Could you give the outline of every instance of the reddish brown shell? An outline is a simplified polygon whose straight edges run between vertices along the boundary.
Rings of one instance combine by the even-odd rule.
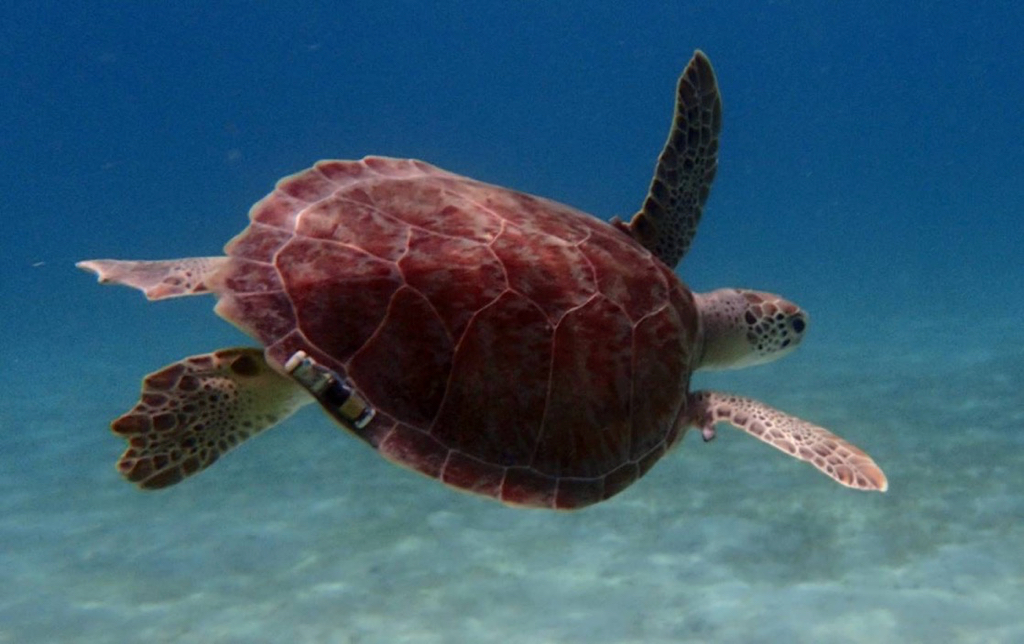
[[[369,157],[361,161],[326,161],[283,181],[250,211],[251,225],[225,247],[232,262],[219,276],[220,314],[266,344],[268,359],[279,367],[298,349],[347,378],[378,413],[359,435],[391,460],[457,487],[519,505],[565,508],[579,507],[610,497],[637,480],[680,437],[698,322],[692,296],[672,271],[624,233],[595,218],[558,203],[475,181],[417,161]]]

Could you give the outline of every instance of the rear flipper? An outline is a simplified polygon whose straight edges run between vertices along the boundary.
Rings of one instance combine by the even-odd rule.
[[[714,425],[718,422],[726,422],[794,457],[809,463],[844,486],[865,490],[885,491],[888,486],[884,473],[865,452],[823,428],[775,409],[757,400],[713,391],[699,391],[690,394],[688,402],[692,424],[701,428],[705,441],[715,437]]]
[[[150,301],[173,297],[205,293],[209,291],[208,278],[223,266],[227,257],[202,257],[172,260],[152,261],[92,260],[77,262],[76,267],[96,273],[101,284],[113,283],[133,287],[142,291]]]
[[[130,442],[116,466],[123,476],[143,488],[154,489],[169,486],[211,465],[222,455],[242,442],[281,421],[313,398],[290,378],[279,373],[266,363],[262,351],[251,348],[231,348],[186,358],[144,377],[140,402],[131,410],[113,422],[110,429]]]

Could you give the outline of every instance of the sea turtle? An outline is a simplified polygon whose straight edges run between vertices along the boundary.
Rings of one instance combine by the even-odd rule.
[[[885,491],[885,474],[863,451],[824,429],[748,398],[714,391],[689,391],[691,373],[699,369],[734,368],[771,361],[792,351],[806,334],[808,317],[801,308],[775,295],[736,288],[693,294],[672,270],[690,247],[716,170],[721,104],[714,73],[706,56],[697,50],[679,79],[673,122],[645,203],[630,222],[605,222],[559,203],[473,180],[415,160],[369,157],[356,161],[323,161],[278,183],[274,191],[250,209],[250,225],[224,247],[226,256],[160,261],[91,260],[78,263],[103,281],[139,288],[151,300],[211,292],[218,298],[216,312],[262,343],[265,349],[230,348],[182,359],[144,378],[139,404],[111,424],[114,432],[129,441],[117,469],[141,488],[167,487],[211,465],[224,453],[315,399],[335,420],[391,460],[455,487],[515,505],[563,509],[579,508],[609,498],[636,481],[694,425],[712,440],[716,422],[728,423],[815,467],[846,487]]]

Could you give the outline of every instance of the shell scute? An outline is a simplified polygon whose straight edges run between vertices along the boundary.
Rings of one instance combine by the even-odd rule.
[[[650,252],[641,247],[622,243],[620,231],[610,229],[592,234],[579,245],[580,250],[595,267],[599,267],[596,277],[598,290],[618,306],[635,322],[650,314],[663,305],[668,294],[668,280],[651,259]]]
[[[276,190],[269,195],[255,204],[250,210],[249,217],[251,221],[271,227],[278,228],[290,233],[294,230],[295,220],[307,203]]]
[[[628,487],[638,479],[642,474],[638,463],[632,462],[627,462],[618,467],[604,477],[604,498],[606,499],[611,497]]]
[[[481,210],[477,205],[465,198],[468,180],[443,177],[431,177],[430,180],[414,179],[396,179],[366,180],[364,188],[371,204],[410,225],[437,234],[460,237],[489,243],[500,232],[501,220],[492,214]]]
[[[278,182],[276,190],[297,200],[311,204],[322,200],[335,193],[338,189],[338,184],[325,175],[316,166],[307,170],[285,178]]]
[[[438,235],[417,229],[412,229],[406,253],[398,262],[406,283],[424,295],[443,320],[452,338],[459,339],[473,315],[499,297],[508,287],[503,265],[487,246],[479,242],[462,238]]]
[[[406,159],[377,156],[367,156],[360,162],[368,169],[378,174],[405,178],[427,174],[439,176],[454,176],[434,166],[412,159]]]
[[[550,367],[552,328],[543,312],[521,295],[509,291],[474,316],[458,343],[444,400],[430,434],[447,445],[460,446],[477,458],[501,466],[529,464],[532,460],[544,413]]]
[[[544,311],[551,323],[556,323],[568,310],[582,305],[592,297],[596,290],[596,283],[593,268],[577,246],[545,233],[526,232],[513,225],[507,225],[490,246],[500,260],[507,274],[510,288],[522,294]]]
[[[688,391],[693,339],[680,332],[683,325],[678,311],[671,307],[664,308],[638,322],[633,329],[633,366],[631,419],[630,460],[638,460],[665,441],[665,434],[650,432],[647,428],[662,427],[668,429],[674,426],[685,402],[685,397],[680,397],[678,392]]]
[[[352,188],[341,195],[333,195],[306,208],[297,219],[295,230],[297,234],[317,239],[328,240],[357,248],[380,258],[395,261],[406,251],[408,226],[393,217],[389,216],[373,205],[364,191]]]
[[[292,331],[297,325],[291,301],[284,291],[267,291],[267,292],[246,294],[242,293],[228,294],[220,299],[214,310],[223,318],[231,322],[250,335],[259,339],[265,344],[271,344]]]
[[[376,408],[413,426],[425,429],[433,422],[443,398],[451,366],[453,351],[452,342],[443,323],[424,296],[407,285],[397,290],[391,298],[389,307],[379,328],[352,357],[348,364],[348,376],[359,383],[362,395]],[[402,365],[397,375],[381,365]],[[417,342],[409,342],[410,337],[417,337]]]
[[[599,502],[607,497],[605,493],[605,478],[587,478],[583,479],[564,477],[557,480],[552,508],[572,508],[582,505],[588,505]]]
[[[628,460],[629,452],[632,367],[631,326],[623,323],[622,310],[602,296],[597,296],[585,305],[566,314],[558,325],[553,338],[550,384],[542,433],[533,463],[534,468],[548,475],[592,478],[604,476],[613,467]]]
[[[255,222],[231,240],[224,248],[225,254],[232,256],[241,257],[258,262],[272,263],[275,255],[293,236],[292,232]]]
[[[473,181],[470,189],[473,200],[486,210],[493,213],[501,219],[528,233],[547,235],[558,238],[571,244],[579,243],[589,235],[595,226],[601,227],[602,223],[587,215],[582,217],[580,212],[556,202],[517,191],[504,189],[496,192],[492,186]]]
[[[555,508],[555,490],[557,480],[549,476],[542,475],[534,470],[523,467],[511,467],[507,470],[501,486],[499,499],[506,503],[525,506]]]
[[[450,450],[442,443],[421,430],[399,423],[380,442],[377,447],[383,456],[401,465],[413,469],[431,477],[439,478]]]
[[[298,328],[308,340],[337,361],[344,363],[365,344],[384,319],[392,296],[404,283],[395,264],[350,247],[297,236],[278,253],[276,263],[279,274],[293,305]]]
[[[229,267],[213,280],[213,286],[221,291],[226,290],[232,293],[239,294],[264,293],[271,291],[281,291],[282,287],[277,270],[273,264],[241,258],[233,258]]]
[[[638,463],[638,476],[642,476],[648,472],[654,465],[666,452],[670,443],[664,440],[659,442],[649,451],[642,457]]]
[[[456,451],[451,451],[441,473],[441,480],[446,484],[478,494],[496,497],[500,494],[501,486],[505,476],[505,468],[471,457]]]
[[[358,161],[338,160],[323,160],[314,165],[314,169],[336,185],[342,187],[356,182],[371,172],[366,163]]]

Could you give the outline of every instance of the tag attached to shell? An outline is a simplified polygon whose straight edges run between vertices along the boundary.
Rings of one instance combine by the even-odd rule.
[[[319,364],[303,351],[296,351],[285,364],[285,370],[315,397],[323,407],[344,424],[359,429],[364,428],[374,417],[375,411],[366,401],[335,372]]]

